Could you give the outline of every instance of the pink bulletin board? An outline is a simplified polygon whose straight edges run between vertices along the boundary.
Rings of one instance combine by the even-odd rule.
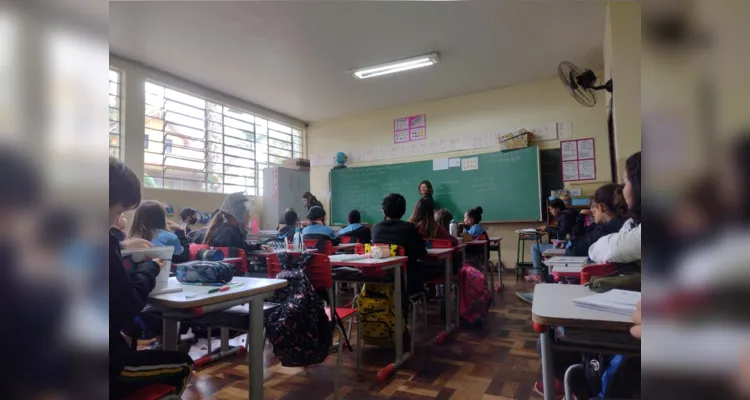
[[[394,119],[393,123],[394,143],[402,143],[419,140],[423,140],[427,138],[426,127],[426,114],[421,114],[408,117],[405,117]]]
[[[578,181],[587,181],[596,180],[595,143],[595,138],[584,138],[586,139],[566,140],[560,140],[561,158],[561,166],[563,182]]]

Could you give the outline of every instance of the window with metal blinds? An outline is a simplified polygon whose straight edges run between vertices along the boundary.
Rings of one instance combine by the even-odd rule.
[[[121,90],[121,76],[120,72],[110,69],[109,72],[109,154],[119,159],[121,154],[121,105],[122,101]]]
[[[265,118],[151,82],[146,82],[145,89],[144,185],[147,187],[222,193],[244,192],[249,195],[262,195],[262,170],[269,165],[279,165],[286,159],[302,157],[302,133],[300,129],[271,121]]]

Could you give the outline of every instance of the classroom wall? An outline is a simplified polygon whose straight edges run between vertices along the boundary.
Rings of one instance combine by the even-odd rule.
[[[615,130],[615,146],[618,169],[618,176],[622,176],[625,160],[632,154],[641,150],[641,4],[637,2],[608,2],[606,9],[605,35],[604,39],[605,73],[605,80],[612,78],[614,86],[613,119]]]
[[[307,141],[309,154],[351,149],[357,146],[375,146],[392,144],[392,124],[394,118],[425,113],[428,121],[427,134],[433,138],[451,138],[470,133],[491,131],[508,132],[518,128],[542,123],[571,121],[574,138],[595,138],[597,173],[598,180],[592,183],[568,185],[582,188],[584,195],[589,195],[611,176],[609,162],[606,111],[603,95],[597,94],[599,101],[595,107],[589,108],[580,105],[568,93],[558,78],[405,106],[374,111],[355,116],[312,123],[307,131]],[[503,258],[506,265],[515,265],[516,243],[515,229],[539,225],[533,224],[496,224],[486,227],[492,236],[503,236]],[[497,151],[497,147],[487,149],[417,156],[406,159],[391,159],[365,163],[353,163],[349,166],[379,165],[400,162],[418,161],[437,157],[458,156]],[[328,175],[330,167],[312,167],[311,172],[311,191],[320,198],[330,190]],[[559,148],[559,140],[538,142],[541,149]]]
[[[143,177],[144,154],[143,150],[145,101],[144,89],[146,80],[149,79],[191,94],[216,101],[220,103],[263,116],[269,119],[295,126],[304,126],[304,122],[289,117],[211,90],[194,83],[131,61],[110,55],[110,66],[123,72],[123,113],[121,146],[122,150],[121,158],[139,177]],[[211,193],[149,188],[143,188],[143,199],[158,200],[174,207],[176,214],[184,207],[192,207],[204,212],[211,212],[219,207],[227,195],[222,193]],[[256,205],[251,215],[258,217],[262,225],[262,196],[251,196]],[[180,218],[177,215],[172,218],[176,221]],[[133,216],[125,215],[130,221]]]

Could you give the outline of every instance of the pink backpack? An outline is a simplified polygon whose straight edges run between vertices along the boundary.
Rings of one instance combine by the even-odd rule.
[[[485,277],[482,272],[465,263],[461,268],[458,275],[459,295],[459,314],[461,319],[473,325],[482,326],[487,317],[490,304],[492,300],[491,292],[485,286]]]

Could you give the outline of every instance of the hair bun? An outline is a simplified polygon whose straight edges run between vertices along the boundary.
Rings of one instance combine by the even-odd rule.
[[[481,215],[483,212],[483,210],[481,206],[477,206],[476,209],[477,212]]]

